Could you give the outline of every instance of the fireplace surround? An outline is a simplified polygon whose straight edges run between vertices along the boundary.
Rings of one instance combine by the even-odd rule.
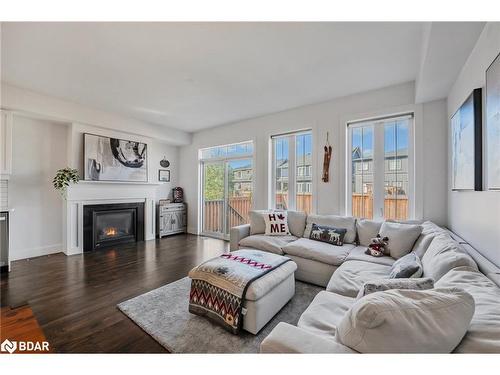
[[[132,203],[98,204],[84,205],[83,210],[83,251],[89,251],[123,244],[136,242],[144,240],[144,203],[140,202]]]

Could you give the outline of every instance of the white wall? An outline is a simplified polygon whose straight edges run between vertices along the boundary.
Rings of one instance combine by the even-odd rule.
[[[440,165],[446,165],[446,156],[443,150],[445,146],[445,106],[442,101],[421,105],[414,105],[414,84],[411,82],[303,107],[202,131],[194,134],[192,144],[182,147],[180,152],[181,170],[180,184],[185,190],[185,195],[188,205],[188,230],[193,233],[197,233],[198,201],[198,152],[200,148],[249,140],[255,140],[255,181],[254,204],[255,208],[267,208],[268,204],[269,137],[274,134],[312,127],[314,148],[313,162],[314,184],[314,206],[317,213],[345,214],[345,123],[349,120],[413,110],[417,112],[416,131],[419,140],[417,161],[421,156],[422,138],[432,138],[435,132],[437,140],[425,146],[426,159],[417,163],[417,176],[433,178],[431,185],[440,186],[446,185],[446,175],[432,172],[428,174],[427,170],[434,165],[433,158]],[[440,224],[445,224],[446,200],[446,191],[438,188],[431,192],[433,197],[424,199],[422,187],[417,195],[422,207],[421,215],[425,214],[425,218],[434,220]],[[333,148],[331,167],[331,181],[326,183],[321,182],[322,152],[328,130]]]
[[[2,84],[2,108],[11,110],[15,113],[13,125],[13,170],[9,185],[9,207],[15,210],[11,215],[11,260],[38,256],[61,251],[63,242],[62,225],[63,208],[62,199],[52,186],[52,179],[57,169],[69,166],[78,168],[83,179],[83,133],[85,132],[140,141],[148,144],[148,174],[149,182],[157,185],[146,187],[150,189],[154,187],[156,199],[167,198],[173,187],[178,185],[179,177],[179,144],[189,143],[192,137],[189,133],[149,124],[110,113],[93,109],[8,85]],[[165,156],[170,162],[171,181],[167,183],[159,183],[158,178],[159,162]]]
[[[448,220],[450,229],[457,233],[496,265],[500,265],[500,193],[492,191],[470,192],[451,192],[451,158],[449,158],[448,175]],[[448,121],[463,102],[475,88],[485,87],[485,71],[500,51],[500,23],[488,23],[485,27],[467,61],[461,71],[448,96]],[[451,155],[451,146],[448,140],[448,154]],[[483,125],[485,120],[483,116]]]
[[[42,255],[59,251],[62,243],[62,200],[59,194],[52,188],[52,179],[56,170],[66,166],[66,152],[67,126],[57,123],[15,116],[13,130],[13,172],[9,181],[9,207],[16,209],[10,216],[10,259],[13,260]]]

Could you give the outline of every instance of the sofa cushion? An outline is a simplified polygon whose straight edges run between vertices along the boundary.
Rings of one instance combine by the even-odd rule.
[[[420,225],[401,224],[387,221],[381,224],[380,232],[381,238],[388,237],[389,241],[385,249],[387,254],[396,259],[398,259],[412,251],[414,245],[422,230]]]
[[[437,281],[449,271],[455,267],[468,266],[477,269],[477,266],[473,259],[469,256],[462,246],[455,241],[447,234],[440,234],[435,236],[422,259],[423,268],[424,270],[423,275],[426,277],[432,277]]]
[[[288,217],[288,224],[291,234],[297,237],[302,237],[305,231],[307,214],[305,212],[289,210],[287,211]]]
[[[387,279],[375,280],[364,283],[360,289],[358,294],[356,298],[358,299],[375,292],[377,292],[395,289],[402,289],[423,290],[432,289],[434,286],[434,280],[431,278],[399,278],[397,279]]]
[[[347,230],[344,228],[337,228],[325,226],[321,226],[313,223],[309,239],[322,242],[337,246],[342,246],[345,234]]]
[[[484,275],[474,268],[466,267],[458,267],[451,270],[436,283],[436,287],[443,288],[449,288],[454,287],[461,288],[471,294],[475,302],[475,311],[466,335],[455,349],[455,352],[464,353],[500,353],[500,288]]]
[[[371,239],[375,237],[379,233],[382,223],[383,222],[377,221],[364,219],[356,220],[356,225],[358,237],[358,243],[363,246],[369,246],[371,242]]]
[[[413,253],[409,253],[396,261],[391,267],[390,278],[394,279],[399,278],[418,278],[422,276],[423,271],[423,267],[419,257]]]
[[[327,286],[326,290],[335,293],[354,298],[356,297],[360,289],[365,282],[373,280],[389,278],[390,266],[373,263],[363,261],[349,260],[351,261],[344,262],[333,274]]]
[[[351,244],[345,244],[341,246],[337,246],[304,238],[300,238],[296,241],[291,242],[283,247],[283,253],[292,255],[309,259],[336,266],[342,264],[347,256],[350,250],[354,248],[355,246]]]
[[[252,235],[257,234],[261,234],[265,233],[265,221],[263,215],[265,213],[272,212],[272,210],[251,210],[250,212],[249,210],[250,226],[250,234]]]
[[[336,328],[349,308],[354,304],[355,299],[324,291],[320,291],[316,296],[308,307],[301,316],[298,322],[297,326],[317,334],[331,338],[335,335]]]
[[[379,264],[390,266],[395,263],[396,259],[389,257],[391,256],[374,257],[365,253],[367,249],[367,246],[357,246],[350,252],[345,261],[356,260],[364,261]]]
[[[264,219],[265,223],[265,235],[272,236],[282,236],[291,235],[288,226],[287,212],[270,212],[262,215]]]
[[[309,238],[312,226],[313,223],[324,226],[328,226],[338,228],[345,228],[347,231],[343,241],[346,243],[354,243],[356,239],[356,219],[352,217],[339,216],[333,215],[308,215],[306,222],[306,228],[303,235],[304,238]]]
[[[256,235],[251,235],[242,239],[239,243],[240,248],[250,248],[262,250],[281,255],[284,254],[282,248],[292,241],[294,241],[298,238],[294,236],[268,236],[261,234]]]
[[[447,232],[444,229],[429,221],[426,221],[421,224],[422,228],[422,232],[415,243],[412,250],[421,260],[429,246],[433,239],[437,234],[442,234]]]
[[[452,288],[450,289],[411,290],[403,290],[397,289],[370,294],[356,301],[343,318],[337,328],[337,339],[343,344],[362,353],[450,353],[459,343],[466,332],[474,312],[474,298],[462,289]]]

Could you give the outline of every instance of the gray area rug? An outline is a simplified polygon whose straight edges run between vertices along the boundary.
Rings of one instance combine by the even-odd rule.
[[[315,296],[323,288],[296,281],[296,290],[295,295],[292,299],[256,336],[243,331],[238,335],[234,335],[215,325],[204,318],[188,313],[188,303],[190,287],[190,279],[186,277],[177,281],[118,304],[118,308],[169,351],[175,353],[258,353],[261,341],[266,337],[279,322],[286,322],[295,325],[302,313],[307,307]]]

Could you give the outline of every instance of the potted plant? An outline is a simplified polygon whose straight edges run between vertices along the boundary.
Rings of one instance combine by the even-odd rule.
[[[68,167],[66,168],[58,170],[53,180],[53,184],[54,188],[60,192],[64,199],[66,198],[67,187],[72,183],[78,183],[80,179],[77,170]]]

